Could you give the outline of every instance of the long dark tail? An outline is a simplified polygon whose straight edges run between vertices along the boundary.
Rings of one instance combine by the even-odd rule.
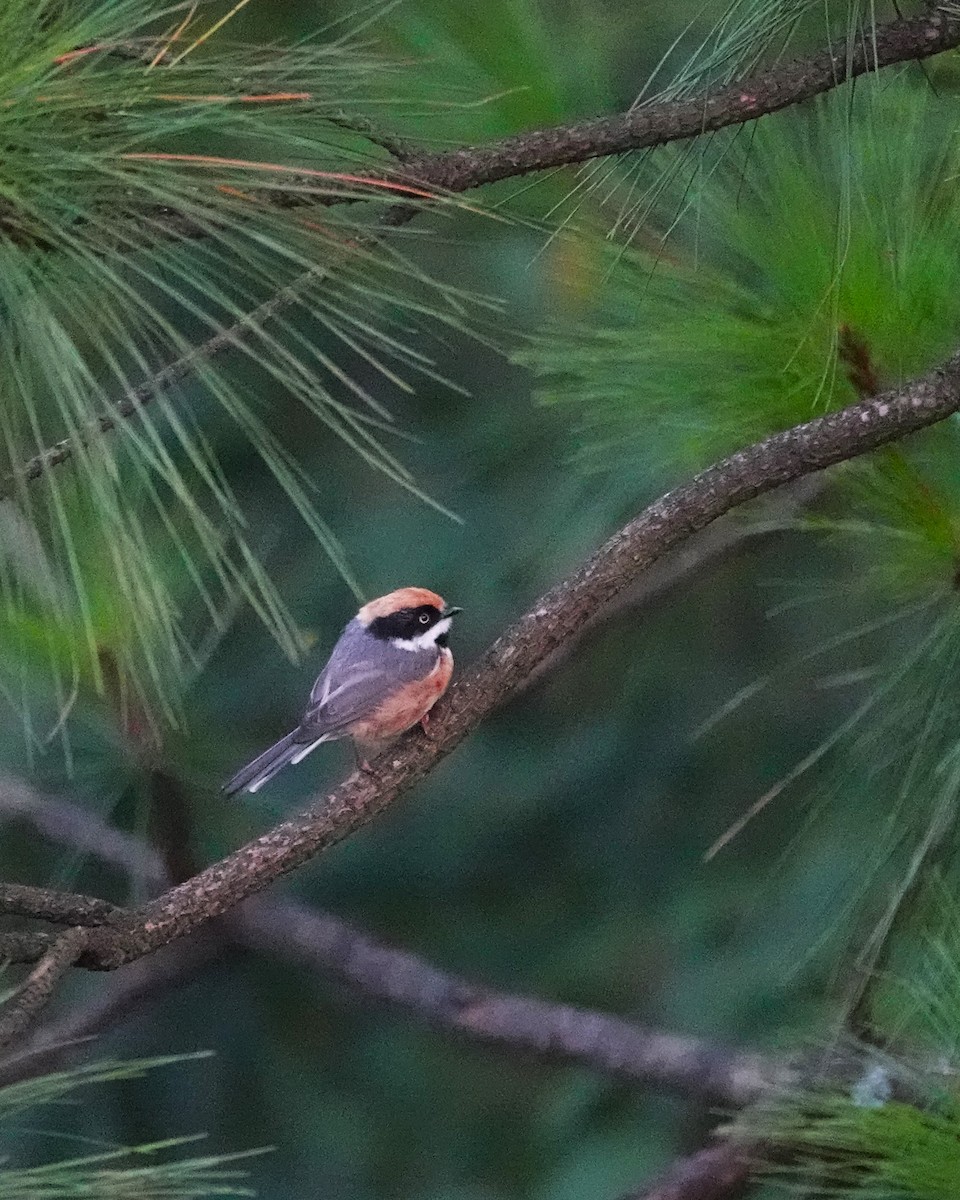
[[[304,749],[303,743],[295,741],[300,729],[295,729],[266,750],[236,773],[222,788],[227,795],[232,795],[243,790],[253,793],[269,781],[294,759],[297,754]]]

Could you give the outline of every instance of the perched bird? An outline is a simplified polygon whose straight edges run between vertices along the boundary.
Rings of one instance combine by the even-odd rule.
[[[229,795],[244,790],[254,794],[288,764],[297,764],[323,742],[352,737],[359,767],[366,768],[368,760],[404,731],[421,721],[426,726],[427,714],[447,688],[453,671],[453,657],[447,643],[453,616],[463,610],[446,605],[441,596],[423,588],[405,587],[365,604],[343,630],[314,686],[299,726],[236,773],[222,789]]]

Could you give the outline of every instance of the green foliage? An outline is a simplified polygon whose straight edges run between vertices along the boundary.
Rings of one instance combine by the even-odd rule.
[[[826,1199],[856,1196],[871,1200],[949,1200],[956,1195],[956,1182],[960,1175],[960,1104],[945,1104],[940,1112],[925,1112],[910,1104],[891,1101],[877,1107],[855,1107],[847,1097],[818,1096],[804,1103],[799,1111],[772,1118],[769,1127],[761,1120],[756,1131],[773,1136],[796,1160],[793,1165],[774,1172],[776,1177],[798,1189],[805,1184],[801,1194]]]
[[[867,1065],[845,1094],[826,1085],[776,1097],[738,1121],[743,1132],[772,1143],[765,1153],[771,1159],[770,1178],[812,1197],[833,1198],[860,1196],[874,1200],[951,1200],[960,1174],[960,1099],[956,1090],[960,987],[960,910],[942,878],[935,877],[923,889],[925,933],[915,936],[912,958],[878,981],[872,1004],[872,1038],[889,1049],[887,1053],[860,1047]]]
[[[319,428],[338,438],[393,484],[420,494],[409,472],[382,440],[392,419],[372,380],[402,396],[416,380],[438,382],[422,338],[410,345],[410,325],[461,328],[475,304],[465,292],[436,284],[398,249],[378,242],[373,223],[389,204],[419,199],[401,186],[366,184],[371,152],[344,122],[404,109],[402,73],[342,40],[263,48],[230,43],[206,6],[178,4],[160,12],[144,0],[37,5],[31,0],[10,0],[0,19],[0,142],[0,453],[10,506],[16,505],[36,541],[27,567],[8,549],[0,573],[3,613],[12,635],[40,627],[77,630],[69,640],[48,636],[47,652],[62,696],[82,686],[107,687],[106,656],[149,722],[177,719],[178,685],[209,628],[222,631],[237,601],[251,605],[291,658],[300,652],[300,635],[262,559],[269,537],[224,469],[246,438],[302,521],[359,594],[338,539],[319,511],[315,485],[304,471],[295,439],[273,422],[269,395],[288,395]],[[22,479],[24,464],[64,438],[74,443],[73,466],[46,470],[41,486]],[[97,425],[146,380],[148,407],[101,437]],[[247,322],[225,367],[197,346],[237,322]],[[190,369],[149,382],[178,360]],[[17,654],[32,657],[28,631]]]
[[[948,109],[924,88],[866,82],[847,114],[845,96],[830,96],[807,114],[758,125],[694,189],[671,187],[659,202],[660,229],[677,228],[654,252],[609,251],[601,263],[589,324],[579,311],[518,357],[541,377],[541,398],[569,407],[580,419],[580,461],[594,470],[666,459],[672,469],[699,464],[754,438],[851,401],[864,392],[894,385],[941,360],[950,349],[960,313],[957,271],[960,204],[952,180],[958,168],[958,140]]]
[[[250,1154],[215,1155],[187,1158],[169,1158],[169,1153],[197,1139],[186,1137],[63,1157],[32,1166],[17,1162],[17,1156],[0,1158],[0,1196],[5,1200],[57,1200],[72,1197],[96,1196],[109,1200],[194,1200],[217,1196],[250,1197],[255,1194],[244,1183],[245,1173],[233,1165]],[[67,1103],[78,1090],[93,1085],[119,1085],[126,1081],[144,1078],[151,1071],[207,1056],[195,1055],[124,1061],[111,1059],[66,1072],[43,1075],[0,1089],[0,1140],[17,1130],[12,1122],[37,1109]]]

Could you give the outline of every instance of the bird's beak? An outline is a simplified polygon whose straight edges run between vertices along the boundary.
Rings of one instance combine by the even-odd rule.
[[[442,611],[442,617],[446,618],[451,617],[457,614],[462,613],[463,609],[456,606],[446,605]]]

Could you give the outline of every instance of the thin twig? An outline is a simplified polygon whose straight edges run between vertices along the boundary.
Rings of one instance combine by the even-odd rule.
[[[19,467],[15,473],[0,482],[0,499],[13,495],[19,484],[40,478],[50,469],[67,461],[93,438],[113,430],[123,421],[139,413],[149,404],[225,349],[238,345],[242,339],[284,309],[299,301],[305,287],[330,271],[329,265],[305,272],[289,285],[279,289],[265,301],[251,310],[231,325],[206,340],[116,401],[111,410],[89,424],[86,430],[51,445]]]
[[[0,1087],[61,1069],[92,1044],[95,1038],[117,1026],[132,1015],[141,1015],[146,1006],[171,990],[187,983],[217,959],[221,949],[210,939],[200,938],[165,950],[103,980],[92,999],[67,1010],[63,1015],[39,1028],[22,1050],[0,1062]]]
[[[0,932],[0,963],[17,964],[35,962],[48,952],[56,940],[53,934],[42,932],[18,932]]]
[[[24,1035],[33,1021],[52,996],[59,982],[82,955],[90,935],[90,929],[76,927],[62,932],[39,961],[16,994],[0,1012],[0,1050]]]

